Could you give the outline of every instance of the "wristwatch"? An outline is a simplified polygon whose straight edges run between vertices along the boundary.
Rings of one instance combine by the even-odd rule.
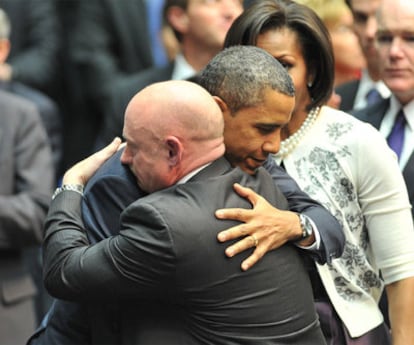
[[[298,214],[302,231],[302,236],[296,241],[302,241],[302,240],[310,237],[313,233],[313,227],[308,217],[305,216],[301,214]]]
[[[83,192],[84,186],[79,184],[65,184],[60,187],[56,188],[55,192],[53,193],[52,200],[56,198],[55,197],[63,191],[67,190],[74,191],[83,195]]]

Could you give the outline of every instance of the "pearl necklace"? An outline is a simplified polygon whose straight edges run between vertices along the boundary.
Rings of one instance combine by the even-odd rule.
[[[291,153],[300,142],[305,135],[315,122],[320,110],[320,107],[315,107],[311,109],[311,110],[303,123],[299,129],[293,134],[281,142],[279,151],[276,156],[283,159]]]

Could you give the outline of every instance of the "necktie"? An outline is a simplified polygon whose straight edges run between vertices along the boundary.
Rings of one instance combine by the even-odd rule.
[[[401,153],[404,141],[405,124],[406,122],[405,116],[403,110],[401,109],[397,115],[396,119],[395,120],[394,125],[387,139],[387,141],[391,149],[395,151],[399,159]]]
[[[368,106],[377,102],[382,99],[382,97],[378,90],[375,88],[373,88],[369,90],[370,91],[366,94],[366,98],[367,104]]]

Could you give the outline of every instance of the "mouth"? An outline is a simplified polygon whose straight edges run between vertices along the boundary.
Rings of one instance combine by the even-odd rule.
[[[398,69],[388,68],[390,69],[386,69],[385,72],[388,75],[395,76],[393,77],[398,76],[402,76],[406,75],[406,70],[402,69]]]
[[[266,160],[267,159],[258,159],[253,157],[249,157],[246,159],[246,163],[249,168],[254,169],[255,169],[263,165]]]

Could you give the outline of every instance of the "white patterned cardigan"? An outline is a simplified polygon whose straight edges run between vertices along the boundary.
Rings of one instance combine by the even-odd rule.
[[[383,319],[377,304],[383,289],[383,283],[387,284],[414,275],[414,232],[408,197],[403,179],[394,153],[390,150],[381,134],[370,125],[362,122],[343,112],[324,106],[315,122],[292,152],[282,160],[287,171],[310,196],[324,205],[338,220],[343,227],[346,238],[346,244],[343,256],[326,265],[317,265],[323,283],[333,305],[349,331],[352,337],[357,337],[378,326]],[[275,155],[276,162],[280,164],[280,157]],[[384,281],[379,276],[380,270]]]

